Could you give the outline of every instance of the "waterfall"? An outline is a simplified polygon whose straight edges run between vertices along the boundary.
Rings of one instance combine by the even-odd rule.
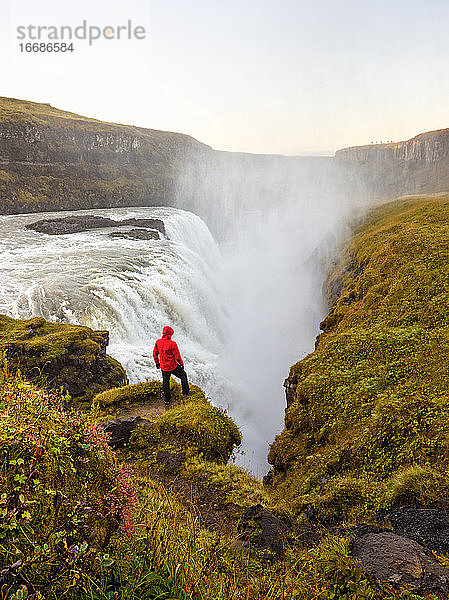
[[[352,209],[330,193],[312,194],[294,185],[287,192],[284,187],[262,202],[257,201],[257,189],[244,201],[229,193],[223,198],[230,211],[207,200],[207,194],[196,198],[196,213],[214,216],[215,240],[204,221],[197,214],[178,208],[121,208],[45,214],[45,219],[85,213],[104,216],[119,220],[130,218],[158,218],[164,220],[168,239],[142,241],[110,237],[110,228],[53,237],[23,228],[26,224],[41,219],[42,215],[2,216],[0,242],[2,281],[0,292],[0,312],[19,318],[42,316],[46,319],[80,324],[110,331],[109,353],[123,364],[132,383],[161,377],[152,360],[152,346],[166,323],[172,326],[191,381],[204,389],[212,403],[227,409],[244,433],[244,453],[236,460],[259,476],[268,470],[266,459],[269,445],[281,429],[285,402],[282,386],[290,365],[312,350],[318,324],[326,310],[322,297],[322,285],[327,271],[326,253],[341,237],[345,222]]]

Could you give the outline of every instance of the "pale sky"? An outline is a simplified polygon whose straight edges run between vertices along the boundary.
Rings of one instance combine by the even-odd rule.
[[[69,3],[54,0],[0,0],[2,19],[0,26],[0,95],[50,103],[56,107],[108,121],[186,133],[217,149],[263,153],[303,154],[320,152],[333,153],[337,148],[379,141],[407,139],[426,130],[449,127],[449,1],[443,0],[195,0],[78,0]],[[20,53],[16,27],[31,25],[78,26],[85,20],[90,26],[119,26],[131,20],[134,26],[144,26],[147,34],[144,40],[98,40],[91,46],[84,40],[74,40],[74,52],[62,54]]]

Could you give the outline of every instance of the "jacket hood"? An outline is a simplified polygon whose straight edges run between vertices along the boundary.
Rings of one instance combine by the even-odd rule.
[[[163,337],[165,337],[169,338],[173,335],[174,331],[170,326],[165,326],[163,329]]]

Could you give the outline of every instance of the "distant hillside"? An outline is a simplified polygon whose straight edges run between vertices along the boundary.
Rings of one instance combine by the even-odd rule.
[[[256,210],[275,203],[278,207],[286,199],[301,193],[313,197],[332,194],[337,204],[343,197],[383,200],[409,194],[449,192],[449,129],[425,133],[405,142],[354,147],[338,151],[334,157],[281,156],[217,151],[187,135],[104,122],[57,109],[45,104],[0,97],[0,214],[131,206],[173,205],[193,211],[203,218],[215,233],[221,229],[224,213],[235,216],[242,210]]]
[[[103,122],[53,108],[49,105],[0,97],[0,213],[9,213],[114,206],[169,204],[172,200],[172,190],[182,161],[213,152],[209,147],[186,135]]]
[[[410,194],[448,192],[449,188],[449,129],[443,129],[420,134],[410,140],[385,144],[375,144],[346,148],[336,152],[335,158],[339,168],[346,173],[349,188],[358,189],[369,196],[384,199],[392,199],[398,196]]]

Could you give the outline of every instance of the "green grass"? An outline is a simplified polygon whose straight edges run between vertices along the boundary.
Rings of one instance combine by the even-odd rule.
[[[135,600],[287,600],[332,600],[420,600],[420,596],[393,590],[390,585],[367,577],[351,557],[348,540],[334,535],[325,538],[313,549],[306,549],[293,538],[284,540],[285,557],[271,562],[253,547],[246,555],[238,549],[236,529],[225,534],[203,528],[196,506],[185,507],[169,488],[147,476],[133,473],[118,462],[118,456],[106,446],[104,436],[88,416],[65,409],[66,398],[57,393],[48,394],[21,379],[3,371],[0,377],[0,452],[2,456],[0,471],[0,569],[12,569],[0,580],[0,598],[15,600],[29,596],[43,600]],[[266,493],[256,481],[236,467],[207,462],[190,454],[183,475],[227,493],[227,501],[245,504],[268,499]]]
[[[324,322],[316,351],[292,367],[289,378],[296,383],[296,399],[286,413],[286,428],[272,446],[269,459],[274,466],[271,482],[275,497],[296,512],[305,504],[311,503],[322,518],[335,522],[373,517],[378,510],[397,505],[431,506],[449,494],[448,460],[449,450],[449,198],[406,199],[390,203],[372,211],[363,225],[356,230],[331,278],[334,283],[340,281],[342,290],[330,315]]]

